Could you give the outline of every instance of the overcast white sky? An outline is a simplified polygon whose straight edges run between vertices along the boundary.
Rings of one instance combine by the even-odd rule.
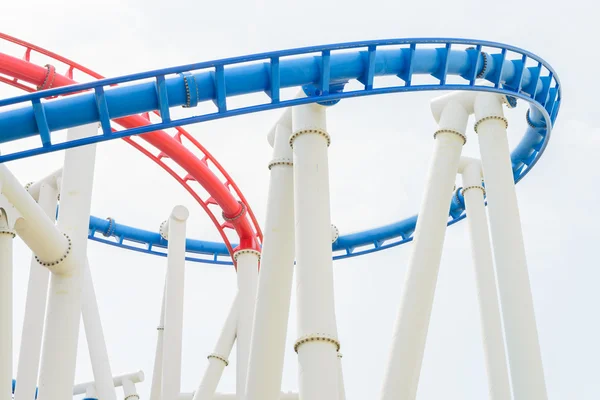
[[[539,164],[517,188],[548,390],[550,399],[600,399],[598,292],[597,229],[600,223],[599,163],[600,137],[595,106],[598,84],[591,77],[600,61],[596,47],[598,6],[591,0],[553,2],[511,0],[493,3],[469,0],[417,2],[374,0],[368,2],[315,0],[292,2],[271,0],[206,2],[184,0],[169,2],[152,0],[52,1],[34,0],[2,4],[0,30],[59,53],[109,77],[151,69],[264,51],[353,40],[434,36],[474,38],[509,43],[539,54],[554,67],[563,83],[563,104],[549,147]],[[418,210],[435,127],[428,105],[434,94],[424,93],[348,100],[329,110],[332,221],[345,233],[397,220]],[[378,399],[410,249],[410,245],[334,264],[336,305],[348,400]],[[419,388],[418,398],[428,400],[451,399],[480,400],[488,396],[474,278],[465,222],[448,230]],[[138,391],[148,398],[166,260],[89,243],[89,255],[114,374],[145,370],[147,379]],[[92,213],[100,217],[113,216],[118,222],[156,230],[175,204],[185,204],[191,211],[188,232],[191,237],[219,240],[216,232],[197,204],[162,171],[120,140],[99,145]],[[260,219],[264,222],[270,153],[265,135],[281,111],[275,111],[193,126],[188,129],[220,160],[241,188]],[[197,387],[237,287],[233,268],[188,264],[186,271],[184,342],[182,391],[192,391]],[[30,252],[21,241],[15,241],[15,359],[18,351],[27,281]],[[40,178],[61,165],[62,153],[15,162],[8,165],[23,183]],[[297,391],[294,301],[290,321],[283,389]],[[508,113],[510,142],[515,145],[524,131],[524,105]],[[77,383],[93,379],[83,336],[78,360]],[[218,391],[232,393],[235,389],[235,350]],[[476,156],[476,137],[472,133],[465,153]],[[2,99],[19,93],[0,86]],[[0,51],[17,54],[7,46]]]

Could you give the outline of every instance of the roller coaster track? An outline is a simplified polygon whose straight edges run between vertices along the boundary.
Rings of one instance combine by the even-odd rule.
[[[439,90],[485,91],[504,95],[509,104],[521,99],[531,105],[525,116],[529,127],[511,155],[514,177],[517,183],[534,167],[546,148],[561,105],[561,89],[558,77],[550,65],[536,55],[515,47],[497,43],[464,39],[426,39],[380,40],[328,45],[265,53],[173,67],[43,91],[0,101],[0,143],[38,135],[42,146],[0,156],[2,162],[84,145],[216,119],[315,102],[330,105],[347,98],[391,93]],[[350,257],[378,251],[411,241],[417,216],[384,226],[341,236],[333,245],[335,259]],[[152,249],[165,247],[156,234],[138,229],[91,218],[91,237],[101,240],[94,232],[104,232],[109,228],[123,240],[144,243],[148,252],[160,254]],[[60,143],[51,143],[51,132],[92,122],[100,122],[103,132],[97,136]],[[188,253],[213,254],[211,259],[194,259],[198,261],[210,262],[227,253],[227,247],[218,243],[188,239]],[[160,116],[157,120],[116,131],[111,128],[111,120],[149,112],[158,112]],[[215,111],[177,118],[171,117],[171,108],[180,107],[192,108],[205,101],[212,101],[216,107]],[[269,100],[235,108],[230,107],[227,99],[252,93],[265,93]],[[453,224],[466,217],[460,187],[452,200],[448,224]],[[281,88],[302,87],[308,97],[288,99],[281,98]],[[398,81],[390,85],[378,85],[381,76],[396,76]],[[358,80],[363,86],[355,90],[345,90],[345,84],[351,80]],[[78,95],[46,101],[42,99],[74,94]],[[424,82],[419,82],[422,75],[434,78]],[[18,104],[25,105],[17,110],[7,108]],[[127,86],[111,87],[128,82]]]
[[[124,137],[124,140],[160,166],[182,185],[202,207],[218,230],[229,255],[234,251],[225,229],[236,230],[245,247],[259,248],[262,238],[261,230],[254,214],[239,188],[221,165],[200,143],[181,127],[174,127],[175,133],[171,135],[164,131],[155,131],[143,136]],[[39,47],[4,34],[0,33],[0,38],[18,45],[24,49],[23,59],[17,59],[9,55],[0,53],[0,72],[11,78],[0,75],[0,81],[28,92],[66,86],[74,84],[73,75],[75,71],[82,73],[93,79],[102,79],[102,76],[70,60]],[[67,66],[67,70],[64,75],[59,74],[54,66],[49,64],[42,68],[30,62],[32,52],[41,54]],[[132,128],[150,124],[150,115],[146,113],[117,119],[113,121],[123,127]],[[245,215],[235,220],[225,219],[216,215],[211,205],[221,206],[224,215],[236,216],[245,211],[250,218],[249,222]],[[185,175],[178,173],[164,162],[170,157],[186,171]],[[193,181],[200,182],[210,195],[204,198],[189,183]],[[114,221],[108,218],[109,226],[101,233],[105,238],[112,237],[114,233]],[[191,149],[196,149],[203,155],[199,160],[184,144],[184,137]],[[212,172],[210,166],[217,169],[225,179],[224,183]],[[151,150],[140,143],[140,138],[155,148]],[[117,243],[122,245],[125,238],[117,236]],[[167,243],[164,239],[160,242],[163,248]],[[96,234],[97,230],[92,229],[90,237]]]

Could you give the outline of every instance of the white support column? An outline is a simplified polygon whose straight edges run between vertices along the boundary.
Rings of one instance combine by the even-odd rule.
[[[5,210],[0,207],[0,399],[12,399],[12,370],[13,312],[13,241],[15,234],[13,229],[9,224],[9,219]]]
[[[161,310],[159,322],[157,329],[157,340],[154,363],[150,396],[150,400],[160,400],[162,393],[162,374],[163,352],[163,337],[165,320],[164,316],[165,312],[166,282],[165,278],[165,286],[163,292],[163,296],[161,304]]]
[[[124,400],[139,400],[140,398],[137,392],[136,387],[134,382],[128,379],[124,379],[122,380],[122,384],[124,395]],[[176,399],[179,393],[177,393],[173,399]]]
[[[342,354],[338,352],[338,357],[339,363],[338,361],[339,367],[338,366],[339,375],[338,379],[339,389],[339,400],[345,400],[346,397],[345,392],[345,387],[343,375],[342,360]]]
[[[294,260],[294,223],[293,156],[289,141],[292,132],[289,124],[278,123],[271,136],[269,134],[269,142],[273,148],[273,160],[269,163],[270,177],[266,220],[263,232],[263,241],[260,273],[258,277],[258,285],[247,382],[245,400],[278,400],[280,395],[293,276]]]
[[[463,188],[462,193],[464,198],[471,242],[473,262],[475,269],[485,358],[489,389],[490,400],[511,400],[511,393],[500,312],[487,219],[485,210],[484,195],[485,191],[482,185],[482,176],[481,163],[477,160],[463,158],[464,165],[462,171]]]
[[[478,134],[480,150],[486,185],[490,223],[498,281],[514,395],[515,400],[545,400],[547,395],[531,290],[529,279],[521,226],[506,130],[507,122],[503,114],[501,95],[483,93],[476,97],[474,107],[476,119],[475,129]]]
[[[444,108],[438,123],[440,128],[434,135],[434,150],[428,177],[414,236],[414,242],[402,292],[402,297],[392,341],[392,346],[382,392],[382,400],[414,400],[416,395],[438,274],[450,205],[462,147],[466,141],[465,131],[469,113],[459,102],[449,102]]]
[[[293,149],[294,169],[294,192],[297,293],[298,313],[298,339],[294,347],[298,354],[299,368],[299,396],[305,400],[338,399],[338,367],[337,352],[339,348],[335,312],[332,261],[328,155],[328,146],[331,140],[326,127],[326,108],[316,103],[292,107],[292,119],[293,133],[289,141]]]
[[[200,384],[193,396],[193,400],[212,400],[224,369],[228,364],[228,358],[231,352],[236,336],[238,313],[239,292],[232,304],[227,318],[221,332],[213,353],[208,356],[209,365],[205,371],[204,375]]]
[[[245,391],[250,351],[250,343],[251,339],[255,307],[258,275],[258,267],[260,259],[260,252],[250,249],[243,249],[235,252],[233,257],[237,264],[238,300],[237,334],[236,347],[237,352],[236,359],[236,393],[239,399],[243,399]]]
[[[186,221],[189,215],[188,210],[182,206],[175,206],[170,216],[168,230],[168,264],[166,282],[164,337],[162,376],[162,400],[176,399],[180,392],[181,376],[182,340],[184,293],[185,263]]]
[[[93,373],[95,382],[94,386],[100,400],[116,400],[116,393],[113,383],[113,377],[111,369],[99,311],[92,277],[88,260],[85,264],[83,288],[82,293],[82,316]]]
[[[35,397],[41,354],[41,349],[50,273],[47,268],[43,266],[32,255],[30,266],[30,271],[20,348],[16,379],[15,400],[30,400]],[[57,202],[58,198],[58,188],[48,183],[38,185],[37,197],[40,207],[51,221],[55,220]]]
[[[66,150],[60,198],[61,207],[58,219],[58,229],[70,238],[71,246],[56,259],[46,259],[35,253],[53,271],[50,284],[39,380],[39,399],[66,399],[72,397],[81,313],[81,296],[84,266],[87,258],[87,241],[96,151],[96,144]],[[68,130],[67,139],[72,140],[97,134],[98,124],[90,124]],[[44,215],[44,221],[52,222]]]
[[[98,399],[98,394],[94,385],[95,384],[90,384],[86,389],[85,396],[84,400]]]

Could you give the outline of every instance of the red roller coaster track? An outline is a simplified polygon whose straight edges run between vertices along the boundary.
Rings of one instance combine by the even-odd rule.
[[[196,200],[206,212],[218,230],[230,253],[235,252],[224,230],[233,229],[238,234],[240,242],[237,249],[259,249],[262,241],[262,233],[255,216],[240,190],[226,171],[208,151],[183,128],[177,127],[173,136],[164,131],[155,131],[139,136],[127,137],[123,139],[159,165],[181,184]],[[30,92],[75,84],[73,73],[77,71],[95,79],[102,79],[102,76],[70,60],[39,47],[0,32],[0,39],[16,44],[25,50],[23,59],[17,58],[0,52],[0,81],[20,89]],[[64,75],[57,72],[55,67],[49,64],[43,67],[30,62],[32,52],[36,52],[68,66]],[[127,116],[112,121],[125,128],[132,128],[149,124],[150,115]],[[208,192],[209,198],[204,198],[189,185],[189,181],[196,181]],[[162,161],[169,158],[185,170],[185,175],[179,174]],[[197,157],[186,147],[183,137],[203,155],[201,159]],[[211,169],[211,165],[225,177],[225,181],[221,181]],[[216,215],[211,205],[221,207],[222,215]],[[140,139],[145,141],[154,148],[150,150],[140,144]]]

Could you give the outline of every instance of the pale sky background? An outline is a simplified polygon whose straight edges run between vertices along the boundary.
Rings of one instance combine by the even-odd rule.
[[[2,4],[0,30],[68,57],[104,75],[112,76],[224,57],[310,45],[381,38],[434,37],[460,37],[504,42],[527,49],[549,61],[562,80],[563,104],[550,143],[542,160],[517,188],[549,399],[600,399],[598,304],[600,300],[597,245],[600,216],[599,166],[600,132],[597,123],[596,96],[599,88],[594,77],[597,64],[598,5],[591,0],[575,0],[567,2],[517,1],[489,2],[458,0],[452,2],[352,1],[305,0],[299,3],[273,0],[205,2],[198,1],[44,1],[34,0]],[[331,198],[332,220],[345,233],[388,223],[418,211],[435,128],[428,105],[434,93],[391,95],[347,100],[329,110]],[[451,399],[478,400],[488,398],[474,277],[466,222],[448,229],[417,398],[428,400]],[[337,322],[342,346],[348,400],[378,399],[411,244],[392,250],[334,263]],[[117,249],[90,242],[88,251],[114,375],[144,369],[147,381],[137,386],[143,399],[149,392],[166,259]],[[175,204],[185,204],[191,211],[188,227],[189,236],[217,241],[219,237],[199,206],[167,174],[119,139],[98,146],[92,214],[101,217],[112,216],[118,222],[156,231]],[[214,154],[238,183],[260,220],[264,222],[271,151],[265,135],[282,111],[274,111],[192,126],[188,129]],[[237,287],[233,268],[188,263],[186,278],[182,391],[193,391],[198,385]],[[17,239],[15,253],[15,361],[18,353],[30,257],[29,249]],[[23,183],[41,178],[61,165],[62,152],[10,163],[9,167]],[[298,390],[296,358],[292,345],[295,339],[295,304],[293,300],[282,390]],[[511,146],[517,143],[525,129],[524,105],[507,113]],[[93,380],[84,340],[81,336],[76,382]],[[229,394],[235,390],[235,349],[218,390]],[[477,142],[471,127],[465,153],[476,156]],[[19,94],[17,90],[0,87],[1,99]],[[0,51],[18,56],[14,48],[0,43]],[[0,150],[10,151],[15,146],[3,144]]]

